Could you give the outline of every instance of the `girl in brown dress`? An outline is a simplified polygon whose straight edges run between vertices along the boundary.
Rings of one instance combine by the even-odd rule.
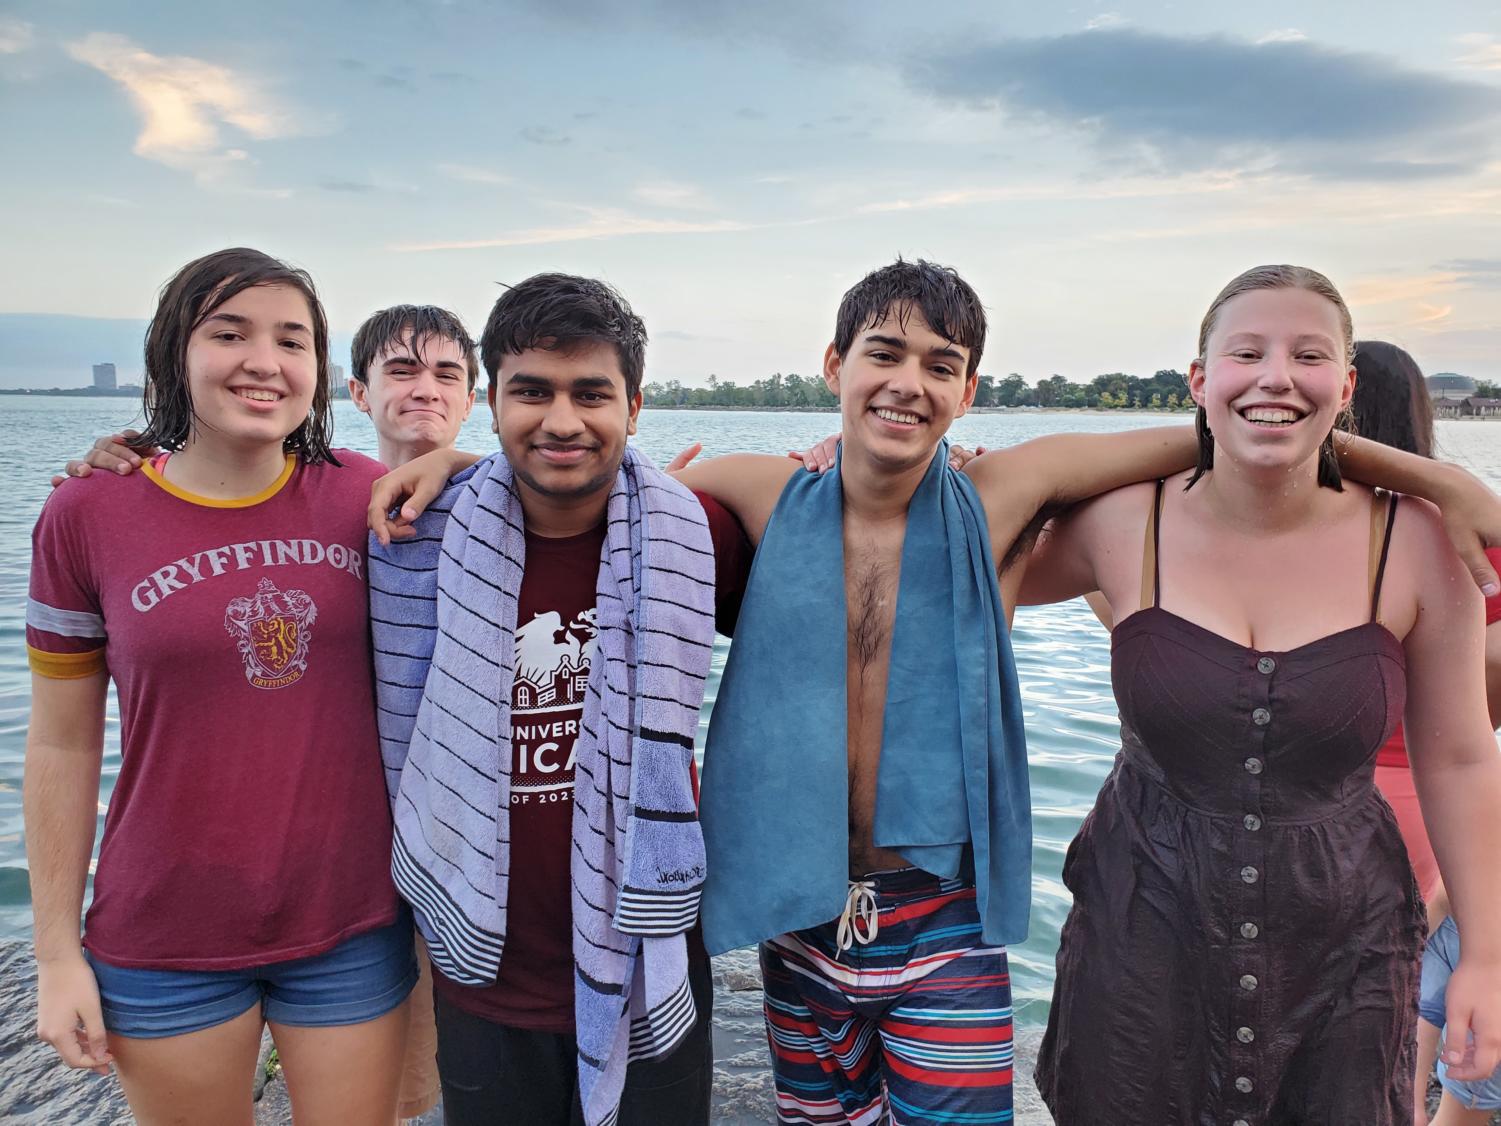
[[[1350,315],[1334,287],[1314,270],[1283,266],[1253,269],[1229,284],[1206,314],[1189,380],[1199,408],[1202,455],[1196,472],[1098,497],[1068,516],[1029,567],[1022,602],[1052,601],[1099,589],[1113,612],[1112,677],[1123,725],[1123,750],[1064,863],[1074,905],[1063,932],[1053,1006],[1037,1070],[1038,1086],[1061,1126],[1332,1126],[1384,1126],[1412,1121],[1412,1036],[1424,914],[1393,816],[1372,785],[1375,752],[1405,714],[1415,773],[1455,911],[1466,934],[1501,936],[1501,888],[1493,858],[1501,854],[1501,762],[1485,716],[1480,598],[1429,506],[1340,482],[1330,433],[1354,390]],[[1456,1073],[1489,1074],[1501,1053],[1501,940],[1466,950],[1449,990],[1449,1055]]]

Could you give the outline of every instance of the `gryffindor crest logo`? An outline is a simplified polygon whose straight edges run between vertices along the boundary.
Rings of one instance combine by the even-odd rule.
[[[317,616],[316,606],[308,594],[300,590],[279,591],[269,579],[261,578],[254,596],[234,598],[228,605],[225,617],[225,629],[236,641],[248,681],[257,688],[275,689],[291,685],[300,679],[306,670],[311,627]]]

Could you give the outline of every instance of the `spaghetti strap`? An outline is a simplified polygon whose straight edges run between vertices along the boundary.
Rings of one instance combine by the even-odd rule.
[[[1160,542],[1160,520],[1164,491],[1164,479],[1159,479],[1156,483],[1155,497],[1144,535],[1140,606],[1147,607],[1149,594],[1151,598],[1150,606],[1157,607],[1160,602],[1160,578],[1158,566],[1158,554]]]
[[[1385,569],[1388,560],[1393,526],[1400,494],[1390,493],[1388,503],[1383,504],[1380,494],[1373,494],[1371,512],[1369,586],[1371,594],[1370,621],[1380,623],[1379,604]]]

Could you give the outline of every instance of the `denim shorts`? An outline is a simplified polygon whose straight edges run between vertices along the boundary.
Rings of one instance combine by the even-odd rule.
[[[1446,1016],[1446,992],[1448,981],[1459,962],[1460,950],[1459,933],[1452,915],[1445,918],[1429,939],[1423,955],[1419,1004],[1419,1013],[1423,1020],[1440,1028],[1444,1027]],[[1462,1081],[1450,1078],[1445,1064],[1440,1060],[1436,1071],[1443,1087],[1467,1108],[1490,1110],[1501,1109],[1501,1067],[1484,1080]]]
[[[98,984],[106,1029],[127,1037],[153,1039],[195,1032],[230,1021],[258,1004],[266,1021],[292,1026],[315,1027],[352,1025],[372,1020],[397,1007],[408,996],[417,979],[411,918],[404,912],[395,924],[354,936],[322,954],[245,969],[222,971],[192,971],[119,967],[85,952]]]

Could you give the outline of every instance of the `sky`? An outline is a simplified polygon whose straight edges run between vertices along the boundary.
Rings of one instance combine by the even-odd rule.
[[[1428,370],[1501,378],[1501,7],[1489,0],[1390,5],[1347,2],[1041,4],[991,0],[938,3],[682,0],[363,0],[357,3],[0,1],[0,128],[8,157],[0,194],[0,387],[86,384],[91,362],[115,361],[122,381],[140,378],[140,336],[160,286],[189,258],[228,245],[251,245],[309,268],[320,287],[340,354],[366,314],[398,301],[447,305],[477,332],[502,285],[548,269],[598,276],[616,285],[647,321],[649,379],[695,382],[817,372],[841,294],[866,272],[903,254],[953,265],[978,289],[993,325],[981,371],[1040,379],[1188,367],[1203,311],[1229,278],[1258,263],[1296,262],[1328,273],[1352,305],[1358,336],[1396,340]]]

